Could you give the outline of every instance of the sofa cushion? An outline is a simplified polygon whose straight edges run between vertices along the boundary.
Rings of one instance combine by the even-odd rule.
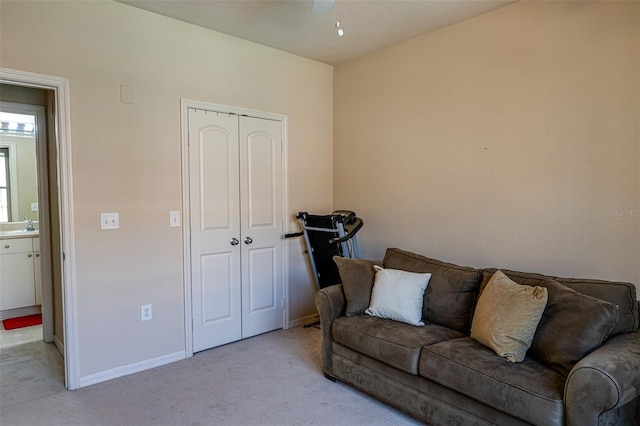
[[[400,269],[412,272],[433,274],[425,292],[423,308],[423,320],[454,329],[468,334],[470,329],[474,305],[481,280],[481,271],[473,268],[460,266],[433,259],[396,248],[388,248],[383,261],[384,268]]]
[[[531,285],[540,285],[545,278],[551,278],[559,283],[579,292],[608,302],[617,305],[619,314],[618,320],[609,337],[622,333],[630,332],[638,330],[640,322],[638,307],[636,300],[636,288],[632,283],[598,280],[566,278],[547,276],[541,274],[512,271],[501,269],[508,277],[520,284]],[[493,274],[497,269],[491,268],[483,269],[482,278],[482,289],[484,287]]]
[[[382,265],[382,261],[376,261],[346,258],[338,256],[334,256],[334,260],[338,268],[344,291],[347,304],[345,314],[348,317],[362,314],[369,305],[375,276],[374,265]]]
[[[534,424],[563,424],[564,410],[563,404],[564,376],[532,358],[527,356],[522,363],[514,364],[495,356],[494,352],[469,337],[464,337],[427,346],[423,349],[419,363],[420,375],[514,416]]]
[[[417,327],[387,319],[364,315],[355,317],[340,317],[335,320],[332,327],[333,341],[358,352],[391,366],[412,374],[417,375],[420,353],[423,346],[463,336],[461,332],[437,325],[429,323],[422,327]]]
[[[415,326],[423,326],[422,313],[424,293],[432,274],[424,274],[392,269],[386,269],[375,265],[376,274],[372,291],[370,305],[364,312],[369,315],[400,321]]]
[[[511,362],[522,362],[532,341],[547,302],[547,289],[540,286],[533,287],[519,284],[511,280],[501,271],[497,271],[489,281],[478,301],[471,329],[471,337],[486,346],[494,350],[497,355],[505,358]]]
[[[548,291],[548,302],[531,345],[530,355],[566,376],[575,363],[600,346],[606,339],[617,322],[618,316],[618,307],[606,301],[582,294],[563,285],[549,278],[545,278],[541,283]]]

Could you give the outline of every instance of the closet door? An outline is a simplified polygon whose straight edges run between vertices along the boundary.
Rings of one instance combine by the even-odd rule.
[[[281,122],[194,109],[189,109],[189,152],[191,261],[193,328],[193,352],[199,351],[280,328],[284,324],[283,278],[283,236],[282,133]]]
[[[193,352],[199,351],[234,341],[242,338],[242,321],[240,275],[240,259],[241,255],[239,165],[238,116],[201,110],[189,109],[189,157],[191,244],[192,307],[193,315]]]
[[[282,237],[283,233],[282,142],[282,131],[281,122],[242,116],[240,120],[240,155],[242,263],[242,333],[245,338],[283,327],[283,248]]]

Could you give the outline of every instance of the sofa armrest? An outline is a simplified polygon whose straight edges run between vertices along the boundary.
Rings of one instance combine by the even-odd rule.
[[[346,302],[342,284],[322,288],[316,293],[315,300],[316,307],[320,318],[321,336],[321,359],[323,372],[328,375],[332,376],[332,363],[331,359],[332,351],[332,336],[331,332],[333,321],[337,318],[345,314]]]
[[[579,426],[598,425],[600,413],[620,407],[636,398],[640,397],[640,332],[633,332],[612,337],[603,345],[579,361],[570,372],[566,381],[564,395],[566,424]]]

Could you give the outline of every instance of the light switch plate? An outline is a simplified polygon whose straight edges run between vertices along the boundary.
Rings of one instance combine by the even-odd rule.
[[[38,204],[37,202],[35,203],[31,203],[31,211],[33,212],[37,212],[38,210]]]
[[[180,212],[178,211],[171,211],[170,214],[170,227],[180,227]]]
[[[101,213],[101,230],[108,230],[119,229],[119,213]]]
[[[134,91],[132,86],[122,85],[120,86],[121,96],[121,102],[125,104],[133,104],[134,102]]]

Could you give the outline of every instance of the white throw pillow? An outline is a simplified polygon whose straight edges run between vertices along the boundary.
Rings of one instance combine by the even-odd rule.
[[[431,277],[431,273],[415,273],[401,270],[387,269],[375,265],[376,274],[370,303],[365,313],[369,315],[398,321],[418,326],[423,326],[422,313],[424,293]]]

